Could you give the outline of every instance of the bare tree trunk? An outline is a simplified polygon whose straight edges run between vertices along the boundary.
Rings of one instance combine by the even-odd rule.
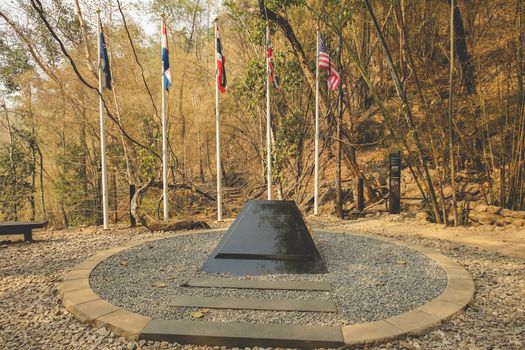
[[[454,220],[454,226],[458,226],[458,219],[456,195],[456,185],[455,178],[456,174],[455,169],[454,135],[453,120],[453,108],[454,86],[454,57],[455,53],[454,46],[454,40],[455,36],[454,32],[455,4],[455,0],[451,0],[450,13],[450,64],[449,87],[448,123],[449,139],[449,151],[450,171],[452,194],[452,208]],[[445,222],[448,218],[444,218]]]
[[[36,179],[36,142],[35,127],[34,118],[32,110],[32,96],[31,85],[29,82],[28,87],[28,100],[27,98],[30,127],[30,144],[32,159],[31,182],[31,192],[29,198],[30,205],[31,209],[31,221],[34,221],[36,214],[35,197],[36,187],[35,189]]]
[[[406,92],[400,80],[392,60],[391,55],[380,28],[376,17],[370,4],[369,0],[364,0],[364,1],[376,30],[377,35],[383,48],[390,71],[395,84],[398,95],[401,101],[404,114],[410,132],[409,133],[416,147],[416,152],[420,165],[423,170],[427,188],[430,198],[431,208],[433,211],[436,222],[440,222],[440,212],[435,193],[431,177],[425,160],[423,156],[423,148],[413,118],[409,102],[406,95]]]
[[[39,155],[39,160],[40,170],[39,174],[40,190],[40,196],[42,211],[43,218],[47,218],[45,202],[44,185],[44,178],[43,173],[44,175],[43,156],[39,146],[38,148],[37,146],[37,151]]]
[[[182,162],[182,171],[186,176],[187,174],[186,146],[186,117],[184,111],[183,105],[184,97],[184,93],[185,73],[183,73],[179,93],[178,110],[181,124],[180,133],[181,138],[182,142],[182,150],[181,154]]]
[[[94,74],[95,74],[95,68],[92,62],[91,56],[92,57],[88,39],[86,27],[79,3],[79,0],[74,0],[75,10],[76,8],[77,17],[81,31],[82,38],[84,43],[85,54],[87,62],[88,69]]]
[[[197,133],[197,149],[199,160],[199,177],[201,182],[204,182],[205,180],[204,170],[203,163],[201,147],[201,127],[199,122]]]
[[[476,91],[476,84],[474,68],[472,64],[472,59],[467,47],[466,36],[460,9],[455,0],[448,0],[451,10],[455,13],[451,16],[451,20],[453,19],[454,32],[456,33],[454,40],[456,53],[460,62],[463,83],[466,91],[469,95]]]
[[[119,126],[120,141],[123,149],[126,167],[126,171],[128,182],[128,184],[132,184],[138,181],[136,174],[135,167],[131,162],[130,151],[134,153],[132,149],[133,147],[125,137],[123,130],[124,130],[122,122],[120,104],[117,95],[118,82],[113,79],[112,84],[112,88],[111,90],[116,113],[116,120]],[[110,45],[109,50],[110,59],[113,60],[113,51]],[[133,159],[137,159],[134,156]]]
[[[187,220],[171,221],[161,221],[157,220],[150,215],[144,212],[141,207],[142,201],[149,188],[153,185],[160,185],[149,179],[142,187],[138,189],[131,201],[131,210],[132,214],[143,226],[148,228],[151,232],[162,231],[167,231],[191,229],[197,229],[210,228],[206,222],[202,221]]]
[[[2,106],[5,112],[6,123],[9,137],[9,153],[10,167],[11,171],[10,176],[16,181],[17,178],[16,173],[16,168],[14,162],[14,138],[13,131],[11,127],[11,124],[7,107],[5,101],[2,101]],[[13,207],[14,221],[18,221],[18,208],[17,203],[15,199],[13,199]]]
[[[342,147],[341,143],[342,135],[343,101],[344,96],[343,83],[343,78],[341,75],[341,83],[339,84],[338,99],[338,113],[336,119],[336,133],[337,137],[336,144],[336,172],[335,176],[336,208],[336,214],[340,219],[344,218],[342,195],[341,174]],[[339,33],[338,38],[338,43],[336,60],[341,74],[343,73],[341,69],[342,41],[342,33]]]
[[[438,180],[439,192],[442,208],[442,215],[444,221],[447,217],[447,212],[443,186],[445,179],[444,171],[439,167],[438,152],[437,147],[434,141],[433,130],[438,130],[438,124],[422,88],[418,75],[416,65],[413,59],[412,51],[410,45],[409,35],[406,24],[405,18],[404,1],[400,1],[397,13],[398,22],[400,22],[400,27],[403,33],[404,44],[401,49],[406,50],[406,55],[416,86],[421,105],[425,107],[423,108],[427,111],[424,113],[427,127],[426,131],[427,131],[430,143],[435,168],[438,173]],[[439,137],[440,142],[438,144],[443,152],[445,148],[441,137]]]

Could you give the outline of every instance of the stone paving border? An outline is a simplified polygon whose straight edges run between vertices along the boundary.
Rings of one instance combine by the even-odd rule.
[[[116,335],[126,337],[133,340],[141,339],[177,341],[205,345],[253,346],[259,344],[264,346],[309,348],[342,346],[351,347],[374,345],[394,340],[409,335],[416,336],[422,334],[461,313],[473,299],[475,287],[471,275],[461,266],[435,250],[414,245],[388,238],[371,235],[359,235],[407,247],[422,254],[438,263],[446,272],[448,281],[445,290],[435,299],[417,308],[399,315],[377,321],[339,327],[328,327],[269,325],[250,325],[231,323],[218,324],[214,322],[196,321],[153,320],[148,317],[133,313],[102,300],[89,286],[89,277],[92,270],[105,259],[124,250],[156,240],[184,235],[222,231],[217,229],[211,229],[168,234],[132,242],[122,246],[99,252],[76,266],[65,275],[59,291],[65,308],[81,321],[91,323],[98,327],[109,327]],[[348,232],[329,230],[314,230],[318,232],[348,234]],[[176,327],[172,333],[165,329],[167,324]],[[249,338],[249,328],[255,334],[255,338]],[[315,333],[314,328],[320,328]]]
[[[316,300],[310,299],[306,300],[294,299],[273,299],[251,298],[215,297],[187,296],[173,296],[168,305],[178,307],[193,307],[217,309],[257,310],[288,311],[311,312],[319,312],[336,313],[337,309],[336,305],[333,301],[325,300]]]
[[[226,279],[210,278],[212,279],[197,278],[187,281],[183,286],[206,288],[221,288],[244,289],[260,289],[283,290],[323,291],[331,291],[331,286],[329,282],[307,281],[282,281],[260,280],[246,280]]]

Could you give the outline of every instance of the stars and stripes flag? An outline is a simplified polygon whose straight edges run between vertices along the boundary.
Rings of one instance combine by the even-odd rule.
[[[112,89],[111,81],[112,81],[109,59],[106,46],[103,29],[102,25],[99,18],[100,37],[99,60],[103,74],[104,72],[105,87],[110,90]]]
[[[271,44],[271,40],[270,36],[269,31],[268,31],[266,43],[267,49],[267,60],[269,76],[270,81],[274,87],[274,88],[279,89],[280,87],[279,81],[279,77],[275,75],[273,64],[273,50]]]
[[[217,81],[218,87],[221,93],[226,92],[227,88],[227,80],[225,67],[226,59],[222,51],[222,46],[220,37],[219,32],[219,27],[217,23],[216,30],[216,46],[217,50],[216,55],[216,65],[218,77],[217,75]]]
[[[162,40],[162,52],[163,74],[163,85],[165,90],[169,90],[171,83],[170,67],[169,60],[169,52],[167,32],[166,24],[167,23],[163,22],[162,37],[161,42]]]
[[[329,91],[337,90],[341,81],[340,76],[336,69],[335,65],[331,59],[326,46],[322,37],[320,37],[319,58],[319,68],[329,71],[328,81],[327,79]]]

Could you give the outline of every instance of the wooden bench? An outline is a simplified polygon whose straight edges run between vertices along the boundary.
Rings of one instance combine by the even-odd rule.
[[[4,235],[23,234],[25,241],[32,241],[32,230],[38,228],[42,228],[46,227],[48,223],[46,219],[45,221],[18,222],[14,222],[0,223],[0,235]]]

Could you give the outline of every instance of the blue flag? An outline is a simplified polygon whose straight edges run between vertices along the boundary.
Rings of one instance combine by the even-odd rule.
[[[106,88],[111,90],[112,86],[111,85],[111,80],[112,80],[110,67],[109,62],[109,58],[107,52],[102,25],[100,25],[100,51],[99,49],[100,55],[100,63],[102,67],[104,73],[105,81],[105,86]]]

